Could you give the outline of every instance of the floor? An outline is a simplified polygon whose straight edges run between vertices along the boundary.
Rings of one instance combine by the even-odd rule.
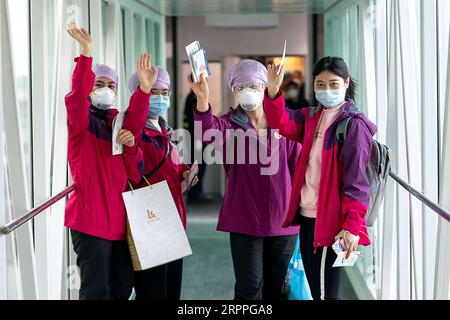
[[[188,205],[188,237],[194,254],[184,259],[184,264],[182,298],[184,300],[232,300],[233,296],[234,278],[233,269],[229,246],[229,237],[227,233],[216,231],[217,219],[220,207],[220,198],[205,204]],[[356,295],[344,272],[344,274],[341,286],[342,298],[345,300],[353,300],[357,299]]]

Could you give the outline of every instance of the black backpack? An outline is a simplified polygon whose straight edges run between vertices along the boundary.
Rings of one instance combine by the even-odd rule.
[[[366,177],[369,182],[371,190],[371,194],[367,214],[365,218],[367,227],[372,227],[378,215],[381,204],[384,196],[387,180],[388,179],[391,167],[391,153],[389,148],[374,139],[373,141],[371,154],[366,171]],[[351,119],[355,118],[355,116],[344,119],[337,124],[336,135],[339,147],[339,155],[347,135],[348,125]]]

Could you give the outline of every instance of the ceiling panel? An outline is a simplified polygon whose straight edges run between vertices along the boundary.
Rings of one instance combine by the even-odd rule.
[[[211,14],[258,14],[281,13],[287,14],[294,13],[322,13],[340,0],[138,0],[139,2],[144,3],[159,13],[168,16],[205,16]]]

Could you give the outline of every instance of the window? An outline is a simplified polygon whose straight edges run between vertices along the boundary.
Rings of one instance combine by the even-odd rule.
[[[30,77],[30,50],[29,25],[29,4],[28,0],[8,0],[8,11],[12,37],[11,38],[11,47],[13,62],[13,67],[15,78],[16,99],[18,104],[19,118],[21,134],[21,141],[25,158],[26,173],[30,195],[31,193],[32,170],[31,141],[31,116]]]

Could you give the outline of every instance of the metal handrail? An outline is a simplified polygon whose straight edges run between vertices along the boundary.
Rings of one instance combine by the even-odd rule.
[[[396,174],[391,171],[390,176],[410,193],[436,213],[443,218],[449,222],[450,222],[450,214],[437,204],[432,201],[426,197],[423,193],[413,188],[413,187],[403,180]]]
[[[38,207],[33,209],[21,217],[13,220],[4,226],[0,228],[0,234],[6,235],[10,233],[16,229],[41,213],[63,198],[67,196],[76,189],[75,183],[71,185],[60,193],[53,197],[48,200]],[[393,179],[403,187],[411,194],[436,213],[450,223],[450,214],[437,204],[436,204],[425,196],[424,194],[420,192],[415,189],[402,179],[396,174],[391,171],[389,174]]]
[[[18,218],[13,220],[4,226],[0,228],[0,234],[7,235],[44,211],[63,198],[67,196],[76,189],[75,183],[71,185],[64,190],[58,194],[52,197],[41,205],[31,210],[22,216]]]

